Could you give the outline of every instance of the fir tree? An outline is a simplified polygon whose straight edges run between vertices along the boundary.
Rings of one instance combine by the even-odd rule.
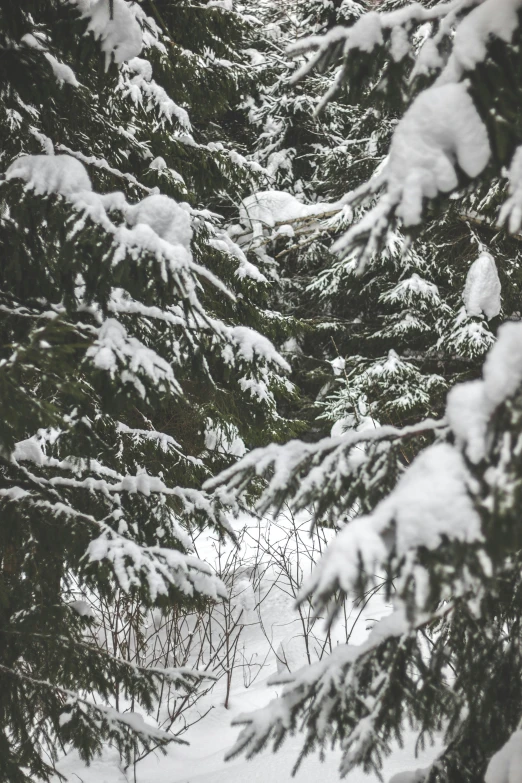
[[[87,641],[86,628],[94,622],[81,598],[94,592],[110,603],[119,588],[140,600],[143,607],[181,605],[223,595],[224,588],[207,565],[190,554],[193,526],[209,526],[226,535],[228,527],[220,502],[199,490],[202,480],[230,462],[242,436],[249,447],[279,436],[285,425],[275,412],[276,395],[287,393],[286,364],[269,341],[250,327],[273,322],[266,310],[266,279],[221,228],[219,216],[208,210],[226,198],[236,200],[260,170],[227,144],[235,102],[248,80],[248,71],[234,45],[245,24],[240,14],[204,4],[110,0],[35,3],[0,3],[0,127],[1,141],[0,226],[1,440],[0,622],[0,779],[12,782],[51,778],[59,748],[74,747],[89,761],[107,739],[115,744],[127,762],[137,743],[161,745],[172,739],[134,714],[117,712],[113,695],[120,693],[147,712],[165,678],[188,688],[198,676],[179,671],[146,670],[112,657]]]
[[[416,417],[442,412],[446,391],[454,382],[479,375],[482,357],[492,343],[499,320],[518,312],[520,242],[494,229],[494,215],[500,199],[497,184],[479,197],[461,194],[442,215],[433,210],[425,233],[407,244],[404,236],[398,228],[362,270],[354,253],[338,259],[329,249],[354,218],[351,210],[338,204],[348,191],[357,189],[385,158],[402,99],[408,88],[407,79],[394,72],[394,89],[382,89],[391,79],[386,64],[378,65],[354,106],[350,84],[344,83],[315,120],[311,111],[320,94],[330,94],[336,83],[335,61],[318,73],[306,74],[291,93],[292,65],[288,65],[251,110],[251,119],[261,128],[257,156],[272,174],[276,188],[290,191],[316,203],[318,220],[300,218],[291,222],[292,236],[279,227],[266,239],[262,249],[277,260],[280,282],[275,291],[274,306],[301,319],[304,327],[296,341],[287,344],[296,384],[307,401],[300,413],[307,416],[313,431],[324,431],[325,425],[347,426],[371,417],[376,422],[402,424],[411,423]],[[291,27],[280,22],[286,42],[308,25],[314,33],[340,23],[353,24],[365,8],[357,3],[325,4],[312,2],[298,5],[301,13]],[[467,310],[463,300],[468,273],[474,278],[489,253],[493,275],[496,266],[502,283],[502,308]],[[355,220],[363,215],[366,207],[355,207]],[[380,3],[383,10],[395,8],[398,3]]]
[[[253,476],[266,475],[267,482],[259,509],[312,509],[316,524],[329,520],[340,532],[302,592],[333,618],[341,595],[369,587],[378,571],[385,574],[394,612],[375,626],[363,646],[340,645],[326,661],[276,680],[286,684],[281,697],[263,710],[240,719],[245,726],[232,753],[256,753],[272,739],[276,750],[289,732],[305,729],[303,754],[338,743],[342,751],[341,775],[359,767],[378,770],[394,739],[401,737],[408,723],[417,730],[421,746],[442,731],[446,747],[430,768],[411,775],[424,783],[478,782],[507,783],[520,777],[521,730],[520,561],[519,511],[522,480],[519,451],[522,368],[520,323],[503,324],[485,362],[480,379],[458,384],[448,394],[444,419],[344,433],[309,445],[296,441],[255,451],[208,486],[225,483],[239,498]],[[519,91],[521,16],[519,0],[393,3],[363,16],[353,25],[296,44],[295,53],[312,52],[300,75],[333,62],[339,68],[337,86],[347,85],[351,100],[363,100],[369,82],[378,83],[381,97],[402,110],[391,140],[387,164],[346,200],[364,205],[364,211],[335,245],[343,263],[353,265],[362,277],[398,233],[411,237],[412,248],[435,247],[442,260],[460,222],[469,232],[481,227],[472,271],[460,272],[466,312],[462,322],[446,324],[449,342],[468,332],[463,341],[482,350],[494,338],[474,334],[481,314],[492,321],[499,315],[498,279],[483,236],[500,248],[496,255],[500,278],[517,278],[518,264],[505,255],[522,223]],[[432,282],[411,277],[393,297],[386,293],[388,327],[398,324],[393,305],[407,306],[415,286],[422,302],[434,295]],[[505,312],[516,318],[513,286],[508,292]],[[449,256],[447,269],[457,276],[460,257]],[[404,449],[419,453],[411,461]],[[455,285],[452,318],[457,309]]]

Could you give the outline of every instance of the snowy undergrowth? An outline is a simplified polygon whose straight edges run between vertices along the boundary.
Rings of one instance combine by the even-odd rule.
[[[198,556],[210,563],[229,588],[232,601],[215,606],[208,616],[209,622],[203,633],[196,614],[176,620],[192,637],[191,646],[179,644],[174,654],[180,656],[185,649],[186,661],[164,659],[166,627],[157,614],[151,613],[146,633],[148,640],[146,649],[151,663],[164,665],[185,664],[210,672],[219,679],[214,683],[203,683],[194,699],[188,703],[171,729],[190,745],[169,747],[166,756],[153,751],[125,771],[115,751],[106,746],[100,758],[87,767],[74,752],[66,755],[56,767],[68,780],[89,783],[121,783],[125,781],[183,783],[237,782],[247,780],[268,781],[276,775],[279,783],[291,780],[291,771],[299,751],[299,737],[291,738],[276,757],[269,752],[251,761],[236,759],[226,763],[223,758],[236,739],[237,729],[231,723],[241,714],[266,706],[280,689],[269,684],[271,675],[294,671],[310,662],[316,662],[348,639],[351,645],[363,644],[371,628],[391,611],[379,589],[364,597],[348,601],[328,634],[321,619],[315,620],[312,605],[306,603],[296,612],[295,597],[334,533],[320,530],[310,537],[308,516],[303,514],[296,518],[284,514],[278,520],[243,517],[235,523],[240,548],[221,543],[209,534],[201,535],[194,543]],[[317,755],[305,763],[295,779],[299,783],[314,782],[319,774],[326,780],[337,780],[338,754],[332,754],[323,765]],[[101,604],[91,595],[75,603],[75,611],[89,612],[95,616],[98,643],[102,645],[112,640]],[[158,706],[155,715],[142,716],[152,725],[163,728],[179,704],[179,698],[173,689]],[[393,755],[384,770],[387,775],[421,764],[414,759],[413,742],[407,742],[406,749]],[[133,706],[122,700],[119,710],[131,710]],[[375,778],[361,774],[355,780],[371,781]],[[140,645],[135,637],[131,647],[134,654]],[[426,756],[430,761],[435,751]]]

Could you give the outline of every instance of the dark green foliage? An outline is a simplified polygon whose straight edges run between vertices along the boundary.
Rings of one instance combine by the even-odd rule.
[[[113,0],[114,19],[127,10],[144,43],[140,57],[116,62],[87,28],[94,10],[85,2],[0,2],[0,397],[3,411],[0,433],[0,779],[13,783],[51,777],[58,754],[74,746],[87,761],[109,740],[128,762],[138,745],[161,746],[171,738],[114,709],[118,693],[127,711],[136,703],[147,713],[165,679],[191,688],[198,675],[142,669],[110,656],[94,643],[97,620],[75,608],[77,600],[94,595],[110,604],[122,587],[145,608],[200,605],[224,593],[208,566],[189,555],[192,529],[209,526],[225,536],[228,526],[220,502],[199,490],[203,480],[235,459],[231,443],[259,445],[281,437],[289,426],[276,414],[276,397],[290,395],[285,363],[256,328],[277,334],[279,328],[267,308],[268,282],[223,232],[220,217],[207,210],[235,202],[260,179],[259,169],[237,153],[231,114],[243,117],[239,104],[252,79],[239,49],[250,28],[239,14],[197,2],[145,2],[140,6]],[[95,7],[110,20],[109,0]]]
[[[447,389],[459,381],[478,376],[484,353],[492,343],[499,321],[518,314],[520,240],[495,227],[497,209],[505,197],[505,188],[497,179],[461,192],[430,206],[421,236],[414,228],[406,238],[403,226],[391,227],[379,251],[361,265],[356,250],[340,256],[331,253],[332,243],[375,205],[375,199],[343,211],[335,201],[363,185],[383,162],[401,111],[426,84],[426,75],[408,81],[419,45],[397,63],[389,56],[390,32],[384,31],[384,47],[374,48],[369,56],[357,50],[349,55],[346,78],[340,78],[336,67],[340,56],[334,45],[324,48],[324,58],[295,85],[290,83],[295,70],[291,61],[264,90],[251,113],[252,122],[262,131],[255,156],[273,173],[273,187],[294,192],[324,205],[315,226],[294,222],[295,237],[273,237],[265,249],[278,263],[279,285],[275,290],[274,306],[287,316],[299,318],[298,341],[288,345],[295,383],[301,394],[299,415],[308,421],[311,439],[326,433],[333,423],[343,420],[349,427],[369,416],[375,421],[398,426],[414,422],[421,415],[441,415]],[[271,13],[285,39],[298,50],[293,38],[331,29],[336,24],[352,25],[366,8],[363,4],[332,4],[310,2],[297,5],[291,22],[274,7]],[[502,282],[502,313],[488,322],[486,316],[466,313],[462,299],[469,268],[484,251],[492,255]],[[403,1],[378,4],[384,14],[405,6]],[[321,95],[329,96],[319,116],[313,114]],[[333,83],[339,84],[337,93],[330,94]]]
[[[384,758],[409,728],[417,732],[419,748],[441,734],[445,745],[431,767],[414,778],[425,783],[476,783],[484,779],[501,783],[519,774],[521,733],[520,540],[522,333],[520,323],[501,324],[502,320],[520,321],[521,140],[519,103],[521,15],[517,3],[503,5],[507,28],[498,33],[495,2],[461,2],[450,7],[442,2],[411,3],[393,0],[373,5],[382,16],[367,17],[359,27],[295,44],[293,51],[310,58],[300,71],[302,90],[313,73],[336,75],[338,89],[326,92],[325,113],[342,100],[378,107],[383,124],[381,156],[395,117],[389,165],[380,176],[347,199],[355,215],[340,214],[337,223],[319,223],[307,248],[291,246],[287,238],[271,237],[290,252],[279,255],[303,270],[304,285],[295,287],[292,307],[304,314],[314,301],[323,307],[325,339],[304,338],[329,361],[328,339],[338,351],[336,393],[329,387],[319,395],[327,418],[336,422],[336,433],[315,443],[292,442],[254,451],[207,486],[226,484],[233,502],[261,475],[267,479],[261,509],[311,510],[315,523],[338,527],[338,533],[301,595],[333,620],[345,595],[368,595],[383,578],[394,612],[375,626],[366,642],[359,646],[339,645],[326,661],[277,679],[284,687],[279,699],[263,710],[240,718],[243,729],[231,754],[255,754],[271,742],[276,750],[288,734],[302,730],[305,742],[298,763],[310,752],[338,744],[342,750],[341,776],[358,768],[379,773]],[[480,315],[461,301],[471,264],[487,252],[495,262],[501,283],[502,305]],[[456,142],[463,125],[483,147],[469,168]],[[444,114],[448,84],[458,97],[452,116]],[[449,177],[438,180],[425,160],[439,163]],[[336,255],[326,256],[327,237],[337,237]],[[423,106],[436,129],[413,112]],[[305,279],[308,252],[316,276]],[[412,423],[428,413],[446,417]],[[462,122],[465,103],[470,107],[469,124]]]

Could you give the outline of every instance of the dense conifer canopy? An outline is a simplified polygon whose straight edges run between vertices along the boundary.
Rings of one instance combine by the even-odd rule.
[[[229,527],[218,500],[201,491],[202,481],[247,447],[277,438],[285,425],[275,408],[276,397],[288,393],[287,363],[254,327],[270,332],[271,317],[265,305],[267,280],[223,230],[215,205],[236,201],[263,173],[229,144],[230,110],[251,78],[235,42],[249,27],[239,14],[194,3],[60,2],[0,3],[0,119],[2,178],[0,186],[0,240],[2,247],[0,303],[2,421],[0,426],[2,519],[0,538],[0,779],[13,782],[48,778],[59,750],[71,742],[87,760],[111,739],[126,758],[137,742],[160,744],[170,738],[111,706],[118,691],[148,710],[164,678],[188,687],[198,675],[189,672],[141,670],[109,656],[85,640],[86,624],[92,622],[80,599],[94,592],[109,602],[119,588],[139,597],[143,606],[181,604],[225,595],[209,567],[191,554],[191,529],[209,525],[227,536]]]
[[[518,783],[522,750],[521,561],[520,553],[522,328],[520,324],[522,127],[520,120],[521,0],[288,0],[0,0],[0,764],[1,782],[51,781],[59,754],[74,748],[87,762],[111,742],[127,764],[137,748],[160,747],[174,738],[147,721],[163,683],[194,689],[202,674],[193,669],[144,668],[112,655],[94,642],[95,621],[85,599],[97,595],[109,606],[123,593],[142,610],[182,611],[228,597],[225,586],[192,550],[197,530],[232,538],[231,517],[255,506],[263,514],[306,512],[335,537],[300,593],[333,622],[344,597],[363,594],[382,579],[393,610],[358,648],[344,643],[312,666],[277,677],[283,693],[263,710],[241,717],[243,727],[232,753],[255,754],[271,743],[276,751],[289,733],[303,731],[303,754],[341,747],[341,776],[357,768],[378,772],[393,743],[412,727],[422,745],[441,735],[445,746],[433,765],[410,779],[422,783]],[[134,708],[120,711],[120,696]]]

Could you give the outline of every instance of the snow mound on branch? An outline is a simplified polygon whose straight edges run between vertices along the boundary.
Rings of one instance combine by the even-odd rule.
[[[161,194],[148,196],[137,204],[126,208],[126,219],[128,224],[133,227],[142,224],[146,224],[161,238],[174,245],[180,245],[190,252],[192,236],[192,229],[189,211],[170,198]]]
[[[152,76],[153,72],[151,63],[147,60],[141,58],[135,57],[129,60],[127,64],[130,70],[134,72],[138,76],[145,81],[149,82],[152,80]]]
[[[487,53],[487,46],[491,37],[498,38],[507,43],[511,41],[518,24],[517,10],[522,6],[522,0],[485,0],[462,20],[457,29],[453,45],[453,49],[446,66],[439,79],[439,83],[445,83],[461,79],[465,72],[474,70],[479,63],[485,60]]]
[[[458,186],[456,163],[468,177],[475,177],[485,168],[490,156],[490,148],[487,130],[476,109],[465,85],[459,83],[432,87],[419,95],[399,122],[391,143],[389,163],[384,173],[388,183],[388,197],[397,205],[397,213],[406,226],[417,225],[421,219],[423,198],[436,198],[438,192],[447,193]]]
[[[93,33],[95,39],[100,40],[102,50],[105,54],[105,67],[107,71],[113,56],[115,61],[118,65],[137,56],[141,53],[143,46],[143,38],[141,28],[132,9],[125,0],[112,0],[112,18],[109,0],[71,0],[78,6],[83,18],[89,18],[87,30]]]
[[[494,258],[488,253],[482,253],[475,261],[470,268],[467,275],[463,296],[465,306],[468,316],[480,316],[484,314],[489,321],[498,315],[501,309],[501,286]]]
[[[70,609],[74,610],[77,614],[83,617],[94,618],[96,615],[90,604],[85,601],[81,600],[76,600],[68,603],[67,605]]]
[[[391,495],[381,502],[371,517],[379,531],[385,531],[394,520],[396,527],[395,533],[398,557],[404,555],[411,549],[423,546],[429,549],[438,547],[444,535],[453,540],[470,541],[481,539],[480,519],[473,506],[467,490],[471,479],[464,462],[458,451],[448,444],[443,443],[432,446],[421,452],[401,478]]]
[[[73,232],[83,229],[87,217],[102,227],[106,232],[114,237],[114,242],[119,246],[114,257],[114,264],[119,263],[127,251],[137,258],[139,254],[147,252],[155,255],[162,264],[162,274],[166,274],[166,264],[176,273],[183,269],[191,268],[226,295],[231,296],[221,281],[207,269],[193,263],[190,245],[192,236],[191,211],[187,204],[179,204],[172,199],[160,194],[147,197],[135,205],[129,205],[121,192],[100,194],[93,191],[86,169],[76,158],[68,155],[41,155],[20,157],[6,171],[6,179],[22,178],[39,195],[55,192],[65,196],[75,209],[84,214],[74,227]],[[133,227],[129,229],[124,223],[117,225],[110,220],[106,212],[121,211]]]
[[[414,273],[411,277],[400,281],[392,290],[381,295],[379,300],[389,303],[403,302],[405,304],[410,304],[418,299],[424,300],[435,306],[440,303],[440,297],[438,287],[434,284]]]
[[[252,362],[256,357],[263,359],[268,363],[276,364],[284,370],[289,372],[291,368],[284,358],[279,354],[271,342],[265,337],[249,327],[241,326],[237,326],[230,329],[230,337],[237,347],[238,356],[242,358],[248,362]]]
[[[21,37],[21,42],[33,49],[43,52],[45,57],[50,64],[56,79],[61,84],[68,83],[76,87],[80,85],[72,69],[67,65],[57,60],[53,55],[46,51],[46,48],[41,40],[30,33],[28,33]]]
[[[487,130],[469,94],[466,83],[449,83],[430,87],[418,95],[397,125],[391,143],[388,159],[382,170],[369,181],[345,197],[345,204],[355,203],[360,196],[378,192],[383,186],[386,191],[371,209],[332,246],[333,252],[344,253],[363,237],[367,243],[364,256],[369,259],[378,248],[377,239],[383,234],[393,213],[408,227],[420,224],[424,199],[433,199],[440,193],[449,193],[459,185],[459,170],[471,178],[477,177],[485,168],[490,158],[491,152]]]
[[[415,548],[422,547],[433,550],[439,546],[443,538],[468,542],[481,540],[480,518],[473,506],[468,490],[472,481],[460,452],[448,443],[434,444],[420,453],[402,476],[391,494],[379,503],[371,515],[360,517],[351,522],[340,532],[303,588],[303,594],[327,595],[338,586],[347,593],[356,583],[361,565],[368,570],[378,567],[387,558],[387,547],[392,539],[399,559]]]
[[[502,225],[508,222],[509,231],[512,233],[519,231],[522,221],[522,148],[520,145],[516,150],[513,156],[508,174],[509,188],[509,197],[502,207],[499,214],[499,224]]]
[[[256,266],[249,261],[241,248],[232,239],[226,231],[216,231],[216,236],[209,239],[209,244],[213,247],[235,258],[240,262],[235,272],[236,276],[241,279],[250,278],[259,282],[267,282],[267,278],[260,271]]]
[[[485,456],[487,428],[491,416],[496,408],[516,393],[522,384],[522,323],[509,322],[501,326],[498,332],[498,339],[485,360],[482,380],[459,384],[449,392],[446,413],[450,425],[457,438],[457,442],[462,446],[471,461],[477,463]]]
[[[37,465],[43,465],[45,461],[45,456],[40,444],[34,436],[16,443],[11,456],[13,460],[18,462],[25,461],[29,461]]]
[[[477,177],[489,162],[491,152],[487,130],[468,92],[467,73],[474,71],[487,57],[491,41],[511,42],[518,27],[522,0],[457,0],[453,3],[431,3],[428,8],[421,2],[407,2],[395,10],[367,12],[351,27],[336,26],[326,33],[299,40],[288,49],[295,57],[307,52],[314,52],[291,77],[295,84],[324,61],[330,52],[342,49],[344,59],[357,50],[369,52],[391,40],[391,56],[397,62],[410,50],[408,38],[424,38],[411,77],[441,68],[440,74],[432,86],[421,91],[397,125],[391,143],[389,160],[385,168],[346,197],[346,204],[356,203],[363,197],[373,196],[384,188],[385,192],[371,210],[332,247],[334,252],[345,253],[362,240],[365,244],[361,262],[368,261],[376,251],[394,213],[408,226],[417,225],[421,220],[423,199],[433,199],[440,193],[448,193],[457,187],[459,170],[471,178]],[[510,173],[511,196],[501,213],[502,220],[509,218],[510,231],[522,221],[522,197],[517,193],[521,158],[514,162],[518,179]],[[335,94],[345,75],[342,64],[332,86],[319,101],[318,110],[322,110]],[[451,48],[447,53],[441,44],[447,38]]]
[[[190,131],[191,125],[187,111],[174,102],[163,88],[152,79],[152,67],[149,62],[134,56],[127,64],[127,70],[133,75],[129,80],[125,90],[136,104],[143,103],[143,98],[147,98],[146,109],[150,110],[154,107],[171,123],[174,116],[184,130]]]
[[[491,759],[488,766],[485,777],[485,783],[522,783],[522,731],[519,730],[514,733],[507,742]]]
[[[204,436],[205,440],[205,448],[212,451],[237,457],[242,457],[247,451],[246,447],[236,427],[232,425],[226,430],[208,418],[206,424]]]
[[[123,325],[116,320],[109,317],[99,329],[98,340],[87,350],[86,357],[92,360],[97,368],[108,372],[112,378],[119,372],[122,381],[132,383],[144,399],[146,395],[145,389],[137,376],[139,375],[147,377],[160,387],[166,388],[175,393],[180,393],[180,388],[175,378],[170,364],[152,350],[133,337],[129,337]]]
[[[81,86],[80,85],[73,70],[67,65],[58,61],[54,56],[47,52],[44,56],[50,64],[56,79],[60,84],[67,83],[75,87]]]
[[[269,190],[252,194],[242,201],[239,218],[241,224],[252,231],[255,238],[261,237],[265,228],[273,229],[277,224],[283,225],[297,220],[319,216],[330,210],[341,209],[344,204],[342,200],[338,202],[328,203],[305,204],[289,193],[273,190]]]
[[[5,176],[7,180],[19,178],[24,180],[28,189],[32,189],[38,196],[52,193],[58,193],[64,196],[69,196],[84,191],[92,191],[92,185],[88,174],[82,163],[70,155],[27,155],[19,158],[12,163],[7,170]]]

